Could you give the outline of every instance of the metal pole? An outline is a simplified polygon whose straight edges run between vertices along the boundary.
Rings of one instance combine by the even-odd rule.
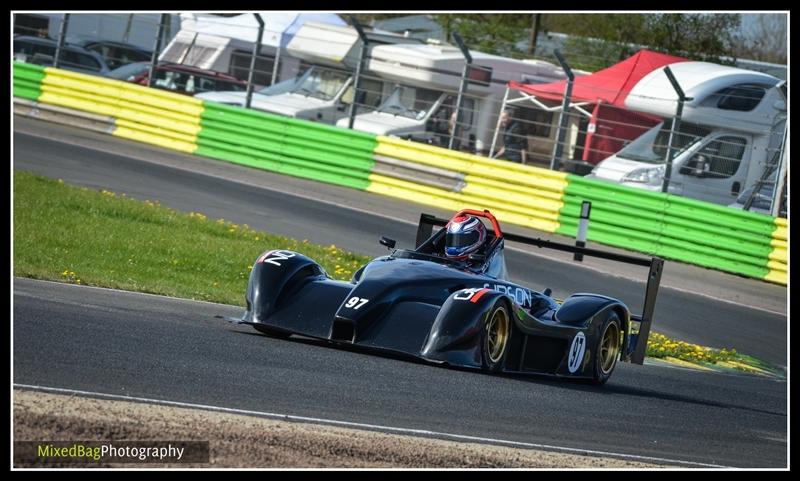
[[[509,92],[509,88],[507,86],[506,88],[500,110],[497,119],[496,128],[494,134],[493,139],[490,150],[489,156],[491,159],[494,155],[499,129],[500,129],[501,117],[502,112],[505,110],[507,102]]]
[[[352,15],[350,18],[353,26],[356,30],[359,36],[361,42],[359,56],[359,60],[356,69],[353,86],[353,98],[351,102],[348,114],[348,128],[353,129],[357,108],[358,93],[361,85],[361,74],[368,46],[368,39],[362,27],[356,19]]]
[[[451,132],[448,145],[448,149],[453,149],[455,138],[459,135],[460,126],[462,123],[462,115],[461,108],[463,97],[467,89],[468,76],[469,70],[471,67],[472,57],[460,36],[456,31],[452,34],[466,61],[462,73],[462,77],[457,98],[456,107],[457,114],[453,132]]]
[[[164,27],[164,35],[162,41],[165,39],[171,39],[172,37],[172,19],[168,13],[165,18],[166,18],[167,22],[165,26]]]
[[[283,32],[279,32],[279,42],[278,46],[274,60],[271,79],[270,85],[274,85],[276,83],[281,54],[283,47]]]
[[[148,77],[148,87],[151,86],[155,75],[155,71],[160,49],[161,49],[161,42],[165,23],[169,21],[169,14],[162,14],[160,18],[159,26],[157,31],[153,53],[152,54]]]
[[[783,142],[782,140],[780,158],[778,170],[778,176],[776,180],[771,207],[771,216],[778,217],[780,213],[780,207],[783,201],[783,192],[786,180],[788,164],[787,159],[788,144],[789,140],[788,135],[788,116],[785,120]],[[784,106],[788,105],[786,85],[786,80],[776,86],[784,101]]]
[[[127,43],[129,39],[130,32],[134,16],[134,14],[129,14],[127,20],[125,30],[123,34],[122,41]]]
[[[533,22],[531,30],[530,42],[529,44],[528,53],[531,57],[535,56],[535,52],[537,44],[538,33],[540,29],[541,19],[541,14],[533,14]]]
[[[771,215],[774,217],[778,217],[780,213],[780,207],[783,200],[782,194],[784,189],[788,164],[787,159],[788,144],[789,140],[788,135],[788,123],[782,146],[782,150],[778,172],[778,176],[776,180],[775,189],[773,195],[771,207]]]
[[[583,248],[585,247],[587,238],[591,206],[591,201],[583,201],[581,205],[581,209],[578,230],[576,238],[576,246]],[[583,253],[576,252],[574,255],[574,260],[583,262]]]
[[[195,32],[192,40],[178,62],[178,64],[183,65],[191,51],[194,47],[196,43],[196,40],[199,34],[199,32]]]
[[[563,150],[563,144],[568,121],[568,110],[571,102],[571,98],[574,79],[574,74],[559,50],[557,49],[553,52],[565,72],[568,78],[566,89],[562,103],[559,125],[556,142],[554,146],[550,169],[553,170],[560,170],[560,160]]]
[[[782,138],[780,148],[770,158],[766,163],[759,179],[755,182],[751,192],[744,203],[742,209],[746,211],[750,210],[753,203],[762,188],[768,181],[772,174],[781,170],[782,158],[787,133],[786,118],[781,121],[784,122],[784,133]],[[772,211],[776,197],[774,190],[771,198],[770,211]],[[778,174],[776,174],[776,180],[773,184],[773,189],[776,187]],[[774,126],[771,132],[776,131]]]
[[[251,103],[253,90],[253,78],[256,60],[257,56],[259,55],[262,41],[264,28],[265,24],[259,13],[254,13],[255,18],[259,24],[259,28],[257,36],[257,40],[254,46],[252,53],[247,85],[246,96],[246,102],[245,107],[249,109],[251,107]]]
[[[672,163],[674,156],[674,151],[672,147],[673,140],[680,128],[680,124],[683,110],[684,102],[693,99],[686,97],[668,65],[663,70],[667,76],[673,88],[676,92],[678,96],[678,103],[676,115],[672,122],[668,144],[664,179],[662,185],[662,192],[667,193],[672,170]]]
[[[651,261],[645,295],[645,297],[639,331],[634,352],[630,356],[630,362],[641,365],[645,357],[648,339],[655,309],[656,301],[664,263],[663,259],[654,257]]]
[[[53,65],[56,68],[60,67],[60,63],[61,51],[63,50],[70,14],[64,14],[63,16],[62,23],[60,27],[58,41],[56,49],[54,56]]]

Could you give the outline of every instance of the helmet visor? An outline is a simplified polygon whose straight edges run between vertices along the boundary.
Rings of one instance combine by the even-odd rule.
[[[446,233],[446,246],[451,247],[455,247],[457,248],[470,246],[475,244],[479,241],[480,237],[480,233],[476,231],[465,233]]]

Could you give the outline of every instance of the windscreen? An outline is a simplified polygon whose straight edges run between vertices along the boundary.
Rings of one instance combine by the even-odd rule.
[[[619,151],[616,157],[657,164],[665,162],[667,150],[670,144],[670,136],[671,128],[669,123],[662,122],[655,126],[649,131],[641,136]],[[681,122],[679,131],[675,133],[671,143],[675,156],[709,134],[710,130],[696,124]]]

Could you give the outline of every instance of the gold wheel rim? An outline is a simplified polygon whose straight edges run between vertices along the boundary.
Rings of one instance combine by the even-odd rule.
[[[600,348],[600,366],[603,374],[609,374],[614,367],[619,350],[619,328],[617,324],[613,322],[610,322],[604,331]]]
[[[503,355],[508,338],[509,326],[509,320],[507,312],[502,307],[495,310],[487,327],[487,348],[489,360],[493,363],[499,362]]]

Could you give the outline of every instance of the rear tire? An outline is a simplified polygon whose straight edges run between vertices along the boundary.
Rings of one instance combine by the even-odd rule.
[[[619,358],[621,349],[622,333],[621,322],[618,315],[615,311],[610,311],[599,332],[598,342],[595,349],[594,356],[594,372],[592,382],[595,384],[601,385],[608,381],[616,365]]]
[[[489,314],[482,330],[481,342],[482,364],[484,370],[491,373],[496,373],[501,371],[505,363],[510,344],[510,340],[513,322],[512,321],[506,304],[502,299],[498,299],[489,312]]]

